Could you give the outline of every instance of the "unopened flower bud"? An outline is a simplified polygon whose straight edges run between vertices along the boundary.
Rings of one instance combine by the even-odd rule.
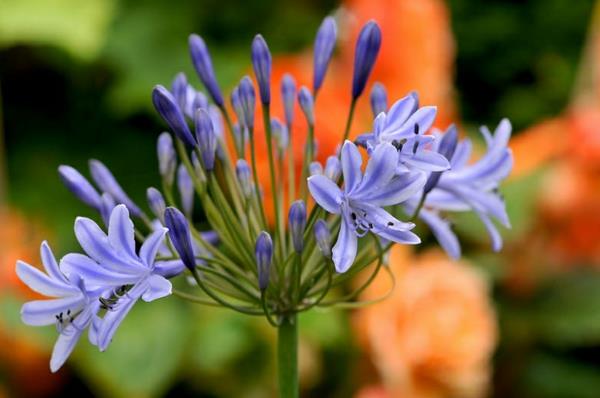
[[[255,246],[255,258],[257,266],[258,276],[258,283],[260,290],[264,291],[267,287],[269,282],[271,262],[272,262],[273,246],[272,240],[268,232],[262,231],[257,238]]]
[[[89,183],[87,179],[80,174],[77,170],[70,166],[65,165],[61,165],[58,169],[60,178],[66,187],[80,200],[87,205],[99,211],[101,208],[101,199],[100,195],[93,186]]]
[[[158,112],[178,138],[187,145],[191,147],[196,145],[194,138],[188,126],[181,109],[172,94],[161,85],[157,85],[153,90],[152,97],[153,104]]]
[[[293,246],[295,251],[299,253],[303,251],[304,245],[304,232],[306,225],[306,206],[302,200],[298,200],[293,203],[290,207],[288,217],[288,221],[289,229],[291,234]]]
[[[339,158],[336,156],[329,156],[327,159],[324,171],[324,175],[333,181],[336,182],[339,178],[341,174],[341,166]]]
[[[166,204],[163,196],[160,191],[153,187],[149,187],[147,190],[147,198],[148,204],[151,210],[155,217],[159,219],[164,224],[164,212],[166,208]]]
[[[173,207],[167,207],[164,213],[165,225],[169,229],[168,234],[175,249],[179,255],[183,263],[188,269],[193,270],[196,266],[190,231],[188,223],[184,215],[177,209]]]
[[[241,106],[242,106],[244,123],[249,129],[253,129],[254,125],[255,104],[256,104],[255,92],[252,81],[249,76],[244,76],[239,85],[239,95]]]
[[[320,219],[315,222],[313,229],[314,228],[315,239],[319,248],[324,257],[331,258],[331,237],[329,228],[327,224],[323,219]]]
[[[335,21],[333,17],[326,17],[321,24],[317,33],[314,45],[314,65],[313,88],[313,93],[316,95],[323,82],[328,65],[332,56],[336,41],[337,29]]]
[[[387,93],[384,85],[376,81],[371,90],[370,99],[370,103],[374,119],[378,115],[383,112],[387,112],[388,107],[387,100]]]
[[[211,58],[205,43],[201,37],[193,33],[189,38],[189,43],[190,53],[194,67],[203,84],[209,93],[215,104],[220,107],[223,107],[224,103],[220,89],[216,80]]]
[[[251,54],[252,62],[256,78],[258,83],[261,101],[264,104],[270,104],[270,91],[271,69],[272,60],[270,52],[266,42],[262,36],[263,35],[257,34],[252,43]]]
[[[309,173],[311,176],[324,174],[323,173],[323,167],[320,162],[316,161],[314,161],[310,163],[309,168]]]
[[[281,91],[284,107],[285,118],[287,127],[293,125],[294,113],[294,106],[296,98],[296,83],[293,77],[289,74],[284,74],[281,84]]]
[[[128,209],[131,214],[138,217],[142,215],[141,210],[133,202],[123,190],[111,172],[104,164],[97,160],[91,159],[89,163],[90,171],[94,182],[100,187],[102,191],[110,194],[118,204],[124,204]]]
[[[183,164],[178,167],[177,178],[178,188],[180,195],[182,207],[184,214],[189,218],[191,218],[193,209],[194,195],[194,188],[192,179],[184,165]]]
[[[282,155],[288,147],[289,141],[289,137],[287,128],[280,120],[276,118],[271,118],[271,126],[272,134],[276,141],[279,154]]]
[[[198,109],[195,114],[194,123],[195,121],[195,132],[201,156],[201,161],[205,170],[209,171],[213,170],[215,161],[215,155],[217,147],[217,137],[215,133],[211,117],[205,109]]]
[[[242,159],[238,159],[236,165],[236,173],[242,192],[247,199],[252,193],[253,189],[252,184],[252,176],[250,168],[246,160]]]
[[[168,185],[172,185],[174,177],[176,165],[176,155],[171,136],[168,132],[163,132],[159,137],[157,141],[157,154],[159,165],[159,171],[161,176]]]
[[[453,156],[457,146],[458,140],[458,132],[455,125],[451,124],[441,138],[441,140],[438,149],[438,153],[442,154],[449,162]],[[437,171],[439,172],[432,172],[429,177],[424,187],[424,194],[426,194],[432,190],[437,184],[443,172]]]
[[[186,108],[188,91],[188,84],[187,79],[184,73],[180,71],[176,76],[172,84],[171,90],[172,94],[176,101],[176,102],[182,111]]]
[[[298,101],[307,121],[310,126],[314,126],[314,102],[313,97],[308,88],[304,86],[299,90],[298,97]]]
[[[363,92],[374,65],[376,59],[381,45],[381,32],[379,27],[375,21],[369,21],[362,29],[357,40],[354,59],[354,65],[352,91],[352,98],[356,100]]]

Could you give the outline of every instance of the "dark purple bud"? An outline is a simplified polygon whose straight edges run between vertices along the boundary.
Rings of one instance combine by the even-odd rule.
[[[331,237],[329,228],[327,224],[323,219],[320,219],[315,222],[314,229],[315,239],[319,248],[324,257],[331,258]]]
[[[160,191],[155,188],[151,187],[147,189],[147,199],[149,207],[156,218],[158,218],[164,224],[164,212],[166,208],[166,204],[163,196]]]
[[[176,165],[176,155],[171,136],[168,132],[163,132],[159,137],[157,143],[157,154],[159,165],[159,171],[161,176],[169,186],[172,185],[174,177]]]
[[[453,124],[448,127],[448,128],[441,138],[441,140],[438,148],[438,152],[442,155],[449,161],[452,159],[458,143],[458,132],[456,126]],[[432,172],[429,177],[424,187],[424,194],[429,193],[437,184],[443,172]]]
[[[314,47],[314,65],[313,88],[313,93],[315,96],[322,84],[335,46],[337,31],[337,27],[333,17],[326,17],[321,24],[316,37]]]
[[[198,109],[195,114],[195,128],[196,138],[200,152],[202,165],[206,171],[213,171],[215,160],[215,155],[217,147],[217,137],[215,133],[212,121],[207,111],[203,109]]]
[[[297,253],[302,252],[304,245],[304,240],[303,238],[306,225],[306,206],[302,200],[299,200],[292,203],[288,215],[288,223],[289,229],[291,236],[294,249]]]
[[[257,266],[258,276],[258,283],[260,290],[264,291],[267,287],[269,282],[271,262],[272,262],[273,246],[272,240],[268,232],[262,231],[257,238],[255,248],[255,258]]]
[[[188,90],[188,84],[187,79],[184,73],[180,71],[176,76],[172,84],[171,92],[177,103],[181,109],[186,109]]]
[[[188,269],[193,270],[196,266],[190,231],[188,223],[184,215],[177,209],[173,207],[167,207],[164,213],[165,225],[169,229],[168,234],[175,249],[179,255],[183,263]]]
[[[318,175],[322,175],[323,173],[323,168],[321,163],[317,161],[314,161],[310,163],[309,168],[309,173],[311,176]]]
[[[196,145],[194,138],[188,126],[181,109],[173,96],[167,89],[160,85],[156,85],[154,89],[152,95],[153,104],[158,112],[178,138],[187,145],[192,147]]]
[[[77,170],[70,166],[65,165],[61,165],[58,169],[60,178],[66,187],[80,200],[87,205],[99,211],[101,208],[101,199],[100,195],[93,186],[89,183],[87,179],[80,174]]]
[[[284,107],[285,118],[287,126],[291,126],[293,122],[294,116],[294,106],[296,98],[296,83],[293,77],[289,74],[284,74],[281,84],[281,90]]]
[[[251,195],[253,190],[252,183],[252,176],[250,168],[246,160],[242,159],[238,159],[236,165],[236,174],[243,194],[247,199]]]
[[[251,55],[255,76],[257,80],[262,104],[270,104],[270,91],[271,69],[272,61],[270,52],[266,42],[261,34],[257,34],[252,42]]]
[[[381,32],[379,26],[375,21],[371,20],[362,28],[357,41],[355,52],[352,91],[352,98],[355,99],[359,97],[364,90],[367,81],[371,73],[381,45]]]
[[[308,88],[304,86],[302,86],[298,94],[298,101],[307,121],[310,126],[314,126],[314,104],[313,97]]]
[[[370,103],[374,118],[378,115],[383,112],[387,112],[388,107],[387,98],[387,93],[384,85],[378,82],[376,82],[373,86],[371,90],[370,99]]]
[[[102,191],[110,194],[118,204],[124,204],[132,215],[138,217],[142,215],[141,211],[133,202],[124,191],[108,168],[101,162],[92,158],[89,162],[90,171],[93,179],[96,184]]]
[[[239,89],[239,97],[243,112],[243,117],[244,123],[249,129],[253,129],[254,125],[254,119],[256,100],[255,92],[254,87],[252,81],[249,76],[242,77],[242,79],[238,87]]]
[[[339,178],[341,174],[341,165],[338,156],[329,156],[327,159],[324,171],[324,175],[333,181],[336,182]]]
[[[107,193],[103,193],[101,197],[101,203],[100,214],[103,221],[106,227],[108,227],[111,214],[116,205],[114,199],[111,195]]]
[[[179,190],[182,207],[184,214],[189,218],[191,218],[193,209],[194,195],[194,188],[192,179],[184,165],[183,164],[179,166],[177,174],[178,190]]]
[[[205,43],[201,37],[193,33],[189,38],[190,53],[194,67],[200,79],[213,100],[219,107],[223,107],[224,103],[221,92],[216,80],[211,58]]]

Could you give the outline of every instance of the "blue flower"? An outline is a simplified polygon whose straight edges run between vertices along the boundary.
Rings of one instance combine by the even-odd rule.
[[[203,84],[211,96],[215,104],[220,107],[224,106],[223,98],[215,76],[211,58],[206,45],[202,38],[195,34],[189,36],[189,45],[190,53],[194,67]]]
[[[296,83],[294,79],[290,74],[286,73],[282,78],[281,87],[281,93],[283,101],[286,124],[287,126],[291,126],[293,124],[294,112],[294,105],[296,98]]]
[[[94,187],[89,183],[87,179],[80,174],[77,170],[70,166],[66,165],[61,165],[58,169],[59,175],[65,186],[80,200],[84,203],[93,208],[100,211],[102,205],[101,202],[101,197]]]
[[[162,132],[157,141],[157,155],[159,166],[159,173],[169,187],[173,182],[177,161],[175,150],[173,146],[173,141],[170,134],[166,132]]]
[[[194,199],[194,187],[192,179],[189,174],[185,166],[183,164],[179,166],[177,174],[178,188],[180,195],[181,203],[183,211],[186,216],[191,218],[193,209]]]
[[[494,251],[499,251],[502,246],[502,239],[492,219],[496,219],[499,223],[508,228],[510,224],[506,210],[504,201],[498,191],[499,183],[509,175],[513,164],[512,152],[507,146],[511,133],[511,125],[507,119],[502,119],[493,135],[486,127],[482,127],[481,132],[487,144],[487,151],[476,163],[468,163],[471,155],[472,144],[469,139],[464,139],[458,143],[450,161],[451,169],[442,173],[436,185],[428,194],[423,208],[418,215],[430,227],[440,244],[451,257],[456,258],[460,257],[460,246],[447,221],[439,213],[444,211],[455,212],[473,211],[483,223],[492,241],[492,247]],[[407,204],[408,209],[416,207],[416,203],[412,201]]]
[[[252,63],[259,88],[259,92],[262,104],[270,104],[270,90],[271,68],[272,61],[270,52],[267,44],[262,35],[257,34],[252,42],[251,53]]]
[[[370,103],[373,114],[374,117],[383,112],[385,113],[387,110],[387,93],[384,85],[378,82],[376,82],[373,86],[371,90],[370,99]]]
[[[60,265],[67,275],[77,275],[90,286],[105,289],[112,289],[112,295],[104,297],[103,303],[106,307],[107,311],[98,328],[96,342],[101,352],[106,349],[121,322],[140,297],[147,302],[170,295],[172,286],[170,282],[155,271],[155,257],[165,238],[167,228],[160,228],[149,235],[142,245],[138,255],[135,250],[134,226],[124,205],[118,205],[112,211],[107,234],[91,219],[80,217],[75,221],[75,233],[78,241],[87,255],[72,253],[66,255],[61,261]]]
[[[94,181],[102,191],[111,195],[117,203],[121,203],[125,205],[134,216],[139,217],[143,216],[143,212],[139,208],[129,197],[122,188],[108,168],[101,162],[92,158],[89,162],[90,172]]]
[[[369,21],[362,29],[357,40],[354,59],[354,65],[352,89],[352,98],[356,99],[362,94],[375,62],[381,45],[381,31],[378,25],[375,21]]]
[[[152,100],[155,108],[171,129],[180,140],[190,147],[196,147],[196,142],[189,128],[182,111],[175,98],[166,88],[158,84],[153,90],[152,95]]]
[[[378,145],[382,143],[390,143],[398,149],[399,172],[407,171],[407,169],[416,169],[428,171],[440,171],[447,170],[450,166],[448,160],[441,154],[429,148],[434,139],[434,135],[424,135],[432,126],[437,111],[436,107],[426,106],[419,108],[417,95],[412,93],[394,103],[387,113],[381,113],[375,118],[372,132],[357,137],[357,143],[365,148],[370,152]]]
[[[260,290],[264,291],[268,286],[270,275],[270,270],[273,252],[273,243],[269,233],[262,231],[257,238],[255,246],[255,258],[257,266],[258,279],[258,283]]]
[[[206,96],[201,92],[193,88],[188,82],[184,73],[179,73],[173,81],[171,92],[178,105],[185,115],[191,119],[198,108],[207,109],[209,105]]]
[[[40,249],[42,262],[46,273],[22,261],[18,261],[16,265],[16,273],[23,282],[34,291],[50,298],[50,299],[30,301],[24,304],[21,310],[22,321],[26,324],[34,326],[40,326],[56,324],[59,335],[58,339],[54,346],[50,362],[50,370],[55,373],[64,363],[72,352],[82,333],[90,326],[89,337],[91,343],[96,344],[98,320],[96,315],[100,307],[98,299],[100,293],[96,290],[91,292],[87,290],[82,280],[77,274],[65,275],[61,270],[47,242],[43,242]]]
[[[425,175],[421,172],[402,173],[396,176],[396,167],[398,160],[397,150],[390,144],[384,143],[374,149],[363,174],[361,170],[362,158],[358,149],[351,141],[346,141],[342,147],[341,160],[344,183],[343,190],[327,177],[322,175],[308,177],[308,186],[312,196],[319,205],[327,211],[334,214],[341,214],[342,218],[341,226],[337,241],[333,249],[333,261],[338,272],[345,272],[352,264],[356,256],[358,238],[370,232],[394,242],[412,244],[420,243],[420,238],[410,231],[415,224],[398,221],[382,207],[398,204],[407,200],[420,191],[425,183]]]
[[[329,64],[335,45],[337,33],[337,27],[333,17],[326,17],[321,24],[317,33],[314,46],[314,64],[313,87],[313,94],[316,95],[323,82],[327,68]]]

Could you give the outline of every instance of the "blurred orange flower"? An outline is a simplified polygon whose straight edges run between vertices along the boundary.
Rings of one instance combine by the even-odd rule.
[[[488,297],[488,287],[485,280],[465,262],[453,262],[441,252],[433,251],[417,256],[405,247],[396,246],[392,249],[389,266],[396,276],[398,282],[391,296],[381,303],[359,310],[354,321],[362,343],[369,353],[378,372],[387,395],[383,394],[381,389],[374,388],[361,392],[365,396],[420,398],[451,397],[479,397],[485,394],[490,375],[490,361],[497,339],[495,315]],[[389,283],[381,274],[374,284],[368,288],[363,298],[370,299],[381,296],[389,289]]]

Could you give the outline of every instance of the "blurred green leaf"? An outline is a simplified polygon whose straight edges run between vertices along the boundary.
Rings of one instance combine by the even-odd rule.
[[[125,319],[116,333],[112,342],[106,351],[102,353],[85,341],[81,341],[74,357],[82,374],[93,388],[104,396],[117,397],[142,397],[161,396],[172,383],[184,354],[190,330],[190,323],[185,308],[180,301],[173,298],[166,298],[150,303],[139,301]]]
[[[107,29],[115,11],[116,1],[109,0],[2,0],[0,15],[0,47],[26,43],[47,44],[62,47],[76,57],[87,59],[93,58],[103,46]]]

